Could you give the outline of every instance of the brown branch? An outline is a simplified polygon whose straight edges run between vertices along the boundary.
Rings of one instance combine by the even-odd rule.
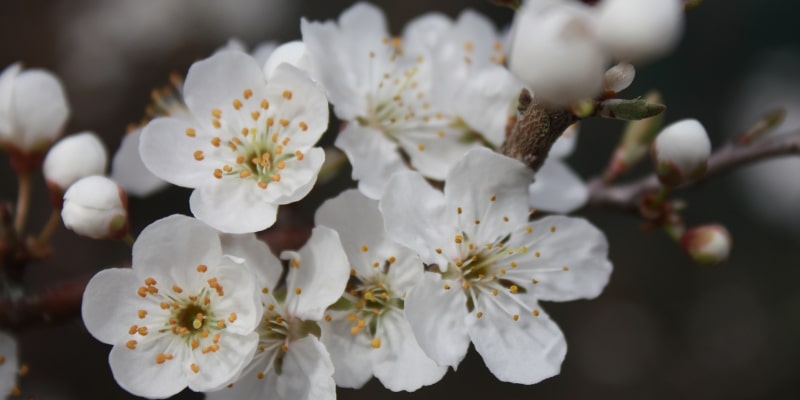
[[[787,155],[800,155],[800,131],[791,134],[775,136],[744,145],[728,144],[713,153],[709,159],[707,173],[700,179],[681,185],[677,189],[687,189],[718,175],[760,160]],[[655,173],[632,183],[607,186],[600,177],[593,178],[589,184],[590,195],[586,207],[591,208],[612,209],[637,213],[639,202],[644,195],[655,192],[659,189],[660,185]]]

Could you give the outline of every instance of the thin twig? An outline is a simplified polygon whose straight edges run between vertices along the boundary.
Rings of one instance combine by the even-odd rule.
[[[800,131],[791,134],[774,136],[745,145],[727,144],[712,154],[709,159],[707,173],[700,179],[681,185],[677,189],[687,189],[718,175],[760,160],[787,155],[800,155]],[[586,207],[590,208],[611,209],[630,212],[638,212],[638,206],[642,196],[657,191],[660,184],[655,174],[652,174],[632,183],[606,186],[601,177],[593,178],[589,184],[590,196]]]
[[[26,220],[30,201],[31,183],[30,173],[21,173],[19,176],[19,181],[18,196],[16,205],[14,226],[18,235],[22,235]]]

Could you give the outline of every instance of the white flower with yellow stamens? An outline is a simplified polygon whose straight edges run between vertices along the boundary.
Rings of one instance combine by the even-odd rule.
[[[413,252],[387,239],[377,201],[369,199],[356,190],[349,190],[321,205],[316,216],[316,223],[337,229],[352,267],[350,284],[346,293],[326,314],[326,322],[322,322],[322,340],[330,353],[335,367],[335,381],[340,387],[360,388],[374,375],[389,389],[395,391],[412,391],[439,381],[448,368],[439,366],[425,354],[418,344],[404,315],[403,304],[407,292],[423,278],[423,263]]]
[[[520,162],[484,149],[470,151],[448,174],[443,194],[430,186],[418,173],[406,172],[396,174],[389,183],[380,204],[389,238],[416,251],[429,268],[421,282],[410,291],[405,301],[405,313],[420,346],[436,363],[456,367],[464,357],[471,341],[497,379],[516,383],[533,384],[558,373],[566,352],[566,344],[560,329],[538,306],[538,300],[564,301],[598,296],[607,282],[612,268],[607,256],[607,242],[603,233],[582,218],[549,217],[529,223],[528,188],[532,172]]]
[[[275,289],[280,274],[279,263],[269,252],[265,244],[257,242],[252,235],[227,235],[223,238],[224,248],[249,248],[249,254],[261,254],[258,265],[247,264],[254,268],[261,294],[260,299],[263,309],[263,317],[257,330],[259,337],[258,349],[252,361],[234,384],[223,390],[207,394],[206,399],[232,399],[319,400],[335,399],[334,367],[327,350],[320,340],[320,328],[317,322],[323,319],[325,309],[341,297],[349,276],[349,264],[336,231],[320,226],[314,229],[308,243],[297,252],[289,251],[282,253],[282,258],[290,260],[285,288]]]
[[[176,185],[195,188],[190,200],[191,210],[197,218],[224,232],[233,233],[255,232],[271,226],[275,221],[278,205],[294,202],[304,197],[312,188],[324,159],[324,150],[314,146],[328,126],[328,106],[324,93],[301,71],[287,64],[280,64],[266,79],[261,67],[251,56],[240,52],[224,51],[196,63],[189,70],[184,87],[183,97],[193,119],[159,118],[150,122],[142,132],[140,151],[144,163],[154,174]]]
[[[155,222],[143,230],[133,247],[132,268],[113,268],[101,271],[92,278],[84,292],[82,314],[87,329],[98,340],[113,345],[109,358],[112,371],[118,384],[135,395],[151,398],[166,398],[188,387],[196,391],[214,390],[225,386],[238,376],[252,358],[258,343],[258,335],[255,331],[260,320],[262,308],[253,273],[240,260],[224,256],[217,231],[192,218],[174,215]]]
[[[301,29],[315,77],[325,88],[338,118],[349,122],[334,144],[345,152],[353,166],[353,178],[359,181],[359,190],[370,198],[378,199],[392,173],[413,168],[428,178],[442,180],[453,165],[469,150],[483,145],[480,134],[502,141],[506,115],[502,111],[509,108],[515,97],[514,90],[506,99],[507,78],[512,79],[508,72],[503,76],[495,71],[471,81],[472,73],[467,56],[457,56],[457,71],[450,60],[452,40],[457,40],[458,50],[470,41],[459,35],[440,47],[438,43],[452,28],[449,22],[436,15],[423,16],[407,29],[402,38],[390,36],[384,14],[377,7],[359,2],[342,13],[337,22],[301,22]],[[489,48],[480,61],[490,64],[490,51],[499,62],[501,53]],[[492,132],[475,132],[485,126],[500,127]],[[481,126],[470,127],[467,120],[480,121]],[[454,99],[466,105],[462,108],[453,106]],[[494,123],[499,117],[483,118],[487,115],[499,115],[500,124]],[[469,55],[475,51],[467,44]],[[460,114],[475,114],[468,117]]]

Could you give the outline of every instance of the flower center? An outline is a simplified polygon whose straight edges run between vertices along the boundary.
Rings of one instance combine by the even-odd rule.
[[[206,308],[194,303],[190,303],[177,311],[174,318],[177,322],[177,326],[179,330],[185,330],[190,334],[201,331],[205,324],[208,314]]]

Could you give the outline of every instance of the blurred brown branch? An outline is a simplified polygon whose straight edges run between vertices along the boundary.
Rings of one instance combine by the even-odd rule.
[[[680,186],[676,189],[686,189],[718,175],[760,160],[787,155],[800,155],[800,131],[795,133],[771,137],[747,144],[741,144],[729,143],[714,152],[709,159],[707,173],[701,178]],[[601,177],[594,177],[589,184],[589,198],[586,207],[590,208],[609,209],[638,213],[640,200],[646,195],[655,192],[660,188],[660,184],[655,174],[652,174],[632,183],[613,185],[606,185]]]

